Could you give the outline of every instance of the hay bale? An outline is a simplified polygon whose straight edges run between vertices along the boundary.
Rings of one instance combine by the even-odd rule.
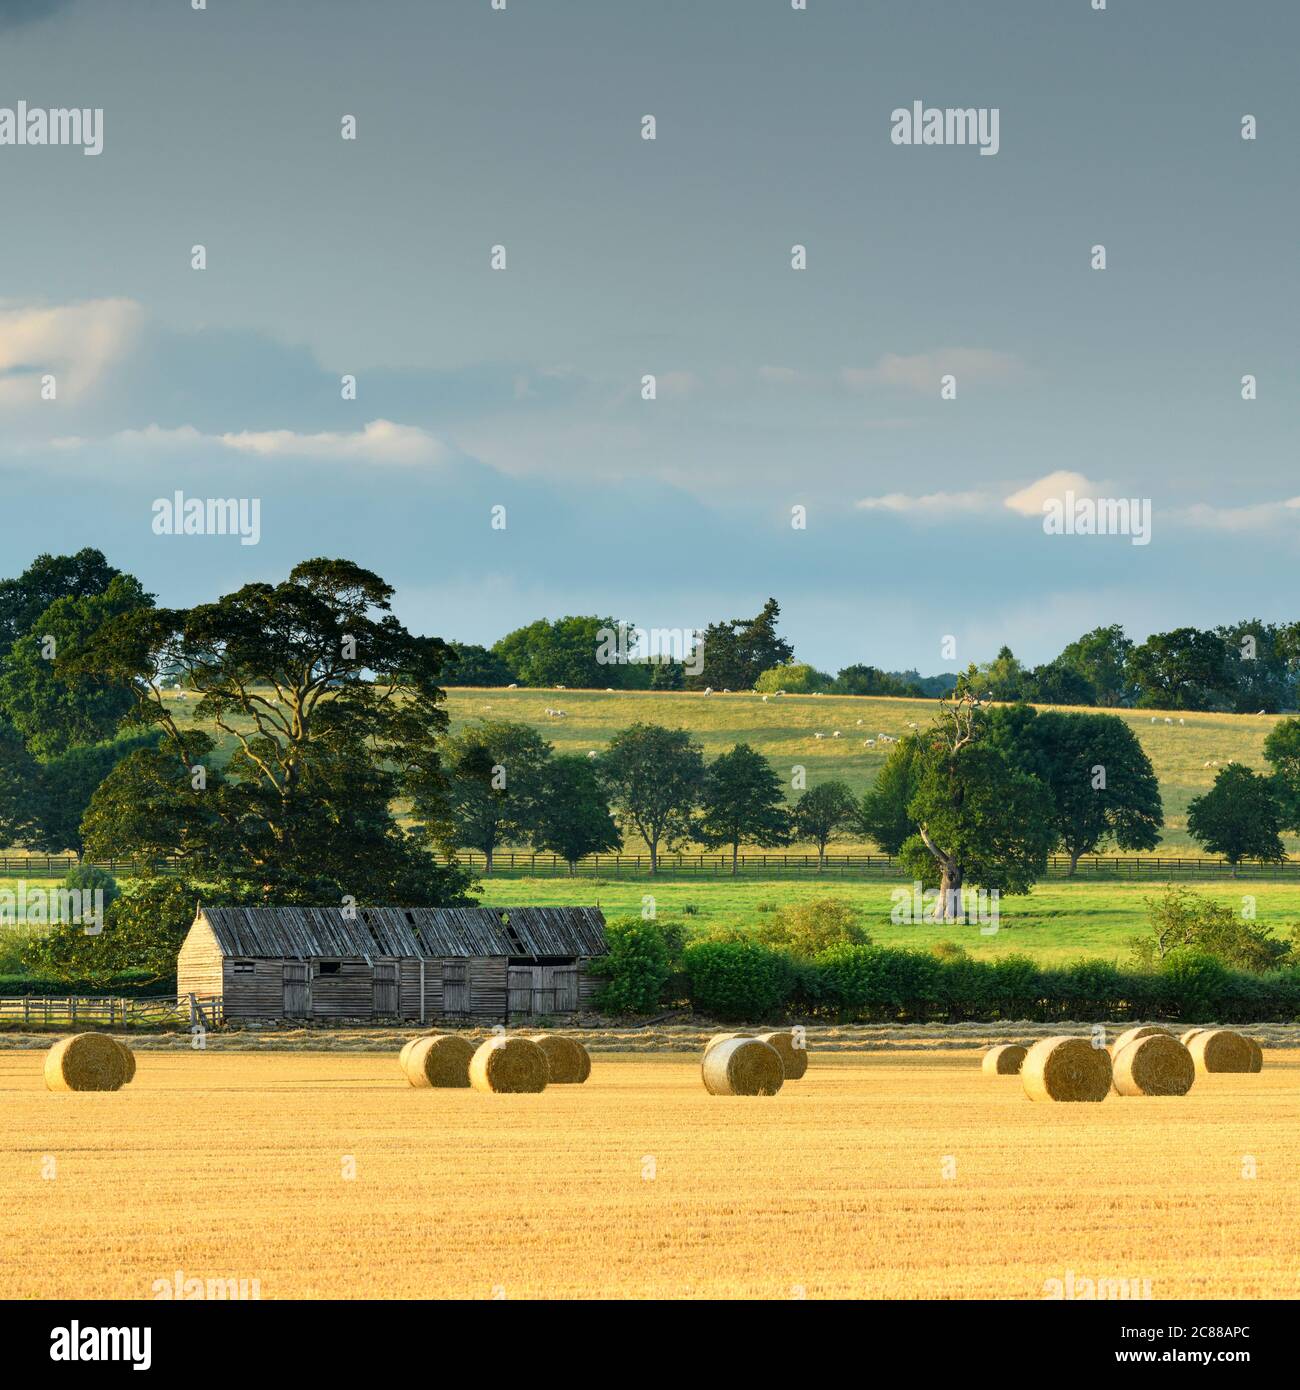
[[[799,1080],[806,1074],[808,1063],[808,1052],[806,1046],[796,1046],[794,1030],[778,1030],[756,1034],[756,1040],[764,1042],[775,1049],[781,1058],[784,1080]]]
[[[543,1091],[547,1083],[548,1071],[546,1056],[537,1043],[525,1037],[499,1035],[484,1042],[474,1053],[469,1066],[469,1082],[476,1090],[498,1093],[533,1093]]]
[[[785,1080],[781,1055],[774,1046],[753,1038],[735,1037],[715,1044],[705,1052],[702,1063],[702,1075],[705,1087],[712,1095],[776,1095]]]
[[[474,1053],[473,1044],[458,1035],[432,1035],[417,1039],[405,1050],[405,1072],[411,1085],[422,1088],[443,1088],[470,1087],[469,1066]]]
[[[1160,1035],[1172,1037],[1173,1035],[1166,1029],[1155,1026],[1141,1026],[1128,1029],[1121,1033],[1107,1048],[1113,1061],[1120,1051],[1133,1041],[1147,1037]]]
[[[1189,1046],[1191,1039],[1199,1034],[1208,1030],[1202,1028],[1198,1028],[1187,1031],[1180,1035],[1179,1041],[1185,1046]]]
[[[580,1084],[590,1077],[591,1064],[589,1055],[584,1047],[574,1039],[558,1034],[530,1035],[531,1040],[541,1048],[546,1057],[549,1084]]]
[[[1189,1091],[1195,1078],[1195,1067],[1190,1052],[1182,1043],[1168,1034],[1152,1033],[1133,1040],[1116,1052],[1113,1061],[1114,1090],[1122,1096],[1181,1096]]]
[[[1244,1073],[1252,1070],[1253,1054],[1250,1043],[1241,1035],[1229,1030],[1204,1030],[1193,1037],[1188,1047],[1197,1071],[1205,1073]]]
[[[89,1033],[71,1036],[53,1045],[48,1051],[44,1065],[44,1076],[47,1088],[53,1091],[115,1091],[125,1084],[128,1068],[124,1046],[104,1034]]]
[[[121,1050],[125,1064],[126,1070],[123,1084],[128,1084],[134,1079],[136,1072],[136,1060],[132,1049],[125,1043],[118,1039],[112,1039]]]
[[[1111,1087],[1112,1073],[1111,1058],[1104,1048],[1094,1046],[1085,1038],[1056,1036],[1042,1039],[1029,1048],[1021,1068],[1022,1086],[1029,1099],[1068,1102],[1101,1102]]]
[[[1263,1062],[1262,1048],[1258,1041],[1250,1037],[1244,1037],[1252,1052],[1251,1064],[1248,1070],[1252,1073],[1257,1073],[1262,1070]]]
[[[412,1050],[418,1042],[422,1041],[422,1036],[417,1036],[408,1040],[403,1046],[399,1054],[399,1065],[404,1075],[407,1075],[407,1061]]]
[[[982,1060],[982,1070],[985,1075],[1005,1075],[1016,1074],[1020,1072],[1027,1053],[1027,1048],[1017,1044],[1008,1044],[988,1048]]]

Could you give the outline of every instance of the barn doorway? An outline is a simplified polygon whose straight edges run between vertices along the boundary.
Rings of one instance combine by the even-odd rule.
[[[442,1000],[442,1013],[447,1014],[469,1014],[470,1005],[467,962],[443,961],[441,968]]]
[[[283,967],[283,1013],[286,1018],[307,1018],[310,1014],[309,968],[308,963],[286,963]]]
[[[551,1016],[576,1012],[578,1007],[577,963],[571,959],[545,963],[525,963],[512,961],[508,967],[508,1012],[510,1017]]]
[[[375,962],[373,970],[373,1012],[376,1017],[396,1017],[400,1014],[398,965],[394,962]]]

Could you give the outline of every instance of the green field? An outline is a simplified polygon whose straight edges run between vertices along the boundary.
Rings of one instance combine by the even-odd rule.
[[[1129,958],[1129,940],[1147,929],[1144,899],[1160,893],[1162,883],[1044,882],[1029,894],[1001,900],[996,933],[984,934],[978,925],[894,924],[890,919],[892,882],[831,878],[824,882],[671,878],[626,880],[495,877],[482,882],[481,902],[487,906],[552,905],[599,906],[608,918],[641,914],[645,895],[652,895],[657,918],[682,922],[689,933],[735,928],[752,930],[783,905],[829,894],[855,902],[875,944],[927,948],[939,941],[956,941],[977,958],[1026,953],[1042,963],[1063,963],[1085,956],[1124,962]],[[1222,881],[1189,883],[1194,892],[1242,911],[1251,895],[1256,918],[1286,940],[1291,923],[1300,922],[1300,885]]]
[[[689,729],[711,758],[745,740],[763,753],[787,780],[797,765],[805,768],[808,785],[839,778],[861,793],[871,784],[889,749],[863,747],[866,738],[905,736],[913,722],[923,728],[937,717],[937,701],[821,695],[770,697],[766,703],[758,694],[725,694],[478,689],[448,691],[448,707],[454,726],[477,719],[503,719],[532,724],[563,754],[599,751],[614,732],[638,720]],[[1188,801],[1211,787],[1217,768],[1234,759],[1258,768],[1264,767],[1263,741],[1280,717],[1123,710],[1114,712],[1132,726],[1151,760],[1160,782],[1166,817],[1165,835],[1156,854],[1192,856],[1201,852],[1185,831]],[[870,851],[874,846],[846,840],[834,843],[832,851]],[[1300,853],[1300,837],[1284,837],[1289,853]],[[632,838],[625,847],[630,854],[644,849]],[[546,708],[564,709],[564,719],[546,715]]]

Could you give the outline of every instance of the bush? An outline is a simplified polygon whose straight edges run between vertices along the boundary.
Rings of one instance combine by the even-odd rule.
[[[819,671],[805,663],[792,663],[770,668],[759,675],[754,684],[754,690],[764,693],[772,693],[780,689],[791,694],[804,694],[827,690],[833,683],[833,679],[829,674]]]
[[[87,863],[83,863],[69,870],[63,880],[63,888],[84,893],[102,892],[105,912],[122,893],[114,876],[108,871]]]
[[[1277,940],[1267,927],[1239,919],[1231,907],[1205,898],[1182,885],[1168,885],[1160,896],[1144,900],[1148,911],[1149,935],[1131,939],[1135,962],[1144,969],[1158,966],[1171,952],[1184,948],[1191,948],[1233,969],[1258,972],[1273,970],[1289,962],[1294,943]]]
[[[592,962],[591,973],[607,981],[596,996],[597,1007],[612,1013],[652,1013],[661,1005],[665,987],[673,970],[674,943],[681,948],[657,922],[633,917],[611,921],[607,927],[608,954]]]
[[[792,996],[796,975],[786,954],[753,941],[709,941],[693,942],[684,952],[683,964],[690,983],[691,1003],[697,1011],[725,1020],[756,1022],[775,1017]]]
[[[940,963],[927,953],[889,948],[840,944],[821,953],[816,959],[820,1003],[845,1022],[859,1017],[880,1020],[904,1018],[923,1020],[941,1000]]]
[[[175,996],[176,982],[174,977],[157,978],[145,971],[135,970],[122,973],[102,980],[62,979],[24,975],[0,975],[0,996],[27,996],[34,997],[80,995],[89,995],[123,997],[160,997]]]
[[[1180,947],[1170,952],[1162,961],[1159,973],[1166,1007],[1188,1022],[1211,1021],[1222,1017],[1223,1006],[1229,993],[1229,971],[1220,961],[1206,952],[1189,947]]]
[[[871,937],[860,924],[858,908],[848,899],[827,896],[813,899],[788,907],[778,913],[773,921],[762,926],[758,938],[766,944],[787,950],[795,956],[809,960],[837,944],[871,945]]]

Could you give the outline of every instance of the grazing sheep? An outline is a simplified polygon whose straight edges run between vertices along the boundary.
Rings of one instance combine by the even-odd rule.
[[[863,725],[864,721],[863,719],[859,718],[856,722],[858,726]]]
[[[1180,717],[1177,722],[1181,726],[1185,725],[1185,720]]]
[[[1172,725],[1173,721],[1171,717],[1165,717],[1164,722],[1167,725]]]
[[[832,738],[839,738],[842,736],[840,730],[836,730],[831,734]]]
[[[909,728],[914,730],[918,728],[918,724],[915,722],[909,722],[908,725]]]
[[[1258,715],[1265,715],[1267,710],[1262,709],[1257,712]]]
[[[557,684],[554,688],[560,691],[567,690],[567,685]]]
[[[517,683],[510,683],[506,688],[510,690],[518,689]]]
[[[821,740],[825,737],[824,733],[820,732],[814,732],[814,740]]]
[[[1158,722],[1156,717],[1152,716],[1150,720],[1151,724],[1155,724]]]
[[[761,697],[764,703],[768,702],[769,697],[766,694]]]
[[[865,739],[863,745],[865,747],[875,747],[875,739]]]
[[[714,693],[711,687],[706,687],[702,693],[706,696],[710,696]]]
[[[594,759],[598,757],[598,752],[595,750],[589,750],[586,755],[588,759]]]

